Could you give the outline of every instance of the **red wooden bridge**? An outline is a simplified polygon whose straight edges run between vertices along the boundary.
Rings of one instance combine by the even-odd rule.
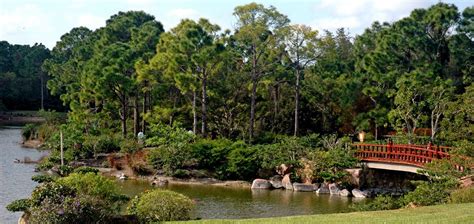
[[[427,145],[397,144],[387,143],[389,144],[361,144],[353,144],[356,149],[356,157],[360,159],[363,162],[370,162],[382,164],[402,166],[408,166],[422,168],[428,163],[432,162],[433,160],[445,158],[450,158],[449,152],[452,148],[444,146],[437,146],[429,144]],[[398,168],[397,170],[413,172],[413,169]],[[456,169],[460,170],[464,169],[461,167],[456,167]]]

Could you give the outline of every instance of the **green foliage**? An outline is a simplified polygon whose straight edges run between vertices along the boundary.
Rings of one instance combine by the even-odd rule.
[[[55,179],[54,177],[46,174],[40,174],[36,175],[33,175],[31,179],[36,182],[39,183],[49,182],[53,182]]]
[[[308,158],[313,162],[315,174],[316,174],[315,179],[321,179],[325,181],[334,182],[338,181],[344,178],[348,174],[343,170],[346,168],[354,167],[358,161],[350,147],[346,147],[343,139],[336,140],[335,138],[330,137],[326,137],[323,141],[324,148],[314,151],[310,153]]]
[[[120,194],[118,186],[111,180],[99,174],[88,172],[84,174],[78,173],[73,173],[66,177],[62,178],[57,181],[58,183],[71,188],[75,190],[79,194],[83,194],[101,198],[113,202],[123,199],[123,195]],[[114,207],[114,209],[118,209],[118,207]]]
[[[452,192],[451,193],[449,200],[450,203],[473,203],[474,201],[474,187],[470,187],[458,189]]]
[[[98,174],[99,172],[100,171],[96,168],[91,167],[87,166],[83,166],[79,167],[75,169],[74,168],[74,173],[78,173],[82,174],[91,173]]]
[[[175,126],[171,126],[159,123],[157,124],[152,124],[150,127],[150,137],[146,139],[145,144],[148,146],[155,146],[172,145],[177,147],[181,147],[185,145],[194,141],[196,137],[193,133],[186,130],[176,125]]]
[[[30,208],[31,204],[31,200],[29,199],[20,199],[12,202],[6,206],[6,209],[11,212],[24,212],[28,210]]]
[[[433,205],[442,204],[446,203],[449,199],[450,193],[457,183],[455,179],[439,179],[435,180],[429,181],[424,181],[418,182],[415,190],[405,195],[402,200],[405,205],[412,204],[416,206],[426,206]]]
[[[142,194],[132,199],[127,209],[127,213],[135,216],[139,219],[140,223],[162,222],[167,221],[189,220],[191,217],[191,212],[194,207],[193,201],[187,197],[181,194],[172,191],[156,189]]]
[[[137,141],[136,139],[123,139],[120,143],[120,151],[126,153],[132,153],[138,151],[141,147],[141,146]]]
[[[115,134],[103,134],[96,136],[90,135],[85,137],[84,144],[84,148],[88,148],[89,149],[96,154],[103,153],[107,153],[116,152],[120,150],[121,148],[121,143],[123,139],[119,136]]]
[[[58,168],[59,174],[64,177],[64,176],[68,176],[70,174],[74,171],[74,168],[68,165],[59,165]]]
[[[261,166],[261,162],[258,155],[259,151],[264,147],[260,145],[252,146],[248,146],[242,142],[236,142],[231,146],[232,150],[228,156],[227,176],[232,179],[233,178],[238,179],[249,180],[256,177]]]
[[[211,140],[207,139],[200,139],[195,143],[191,145],[192,158],[197,159],[198,167],[202,169],[213,170],[222,170],[222,167],[226,165],[227,160],[227,156],[231,150],[231,146],[232,142],[230,140],[224,139]]]
[[[36,137],[37,133],[38,125],[36,124],[26,124],[22,129],[22,135],[24,140],[34,139]]]
[[[403,205],[402,201],[398,198],[393,197],[385,195],[379,195],[376,197],[371,201],[369,202],[362,202],[356,203],[352,205],[352,209],[356,211],[368,211],[385,210],[389,210],[401,208]]]

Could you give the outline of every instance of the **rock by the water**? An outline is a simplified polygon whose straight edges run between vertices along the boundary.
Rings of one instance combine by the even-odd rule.
[[[151,185],[161,187],[165,186],[170,182],[166,179],[165,179],[160,178],[153,180],[151,184]]]
[[[282,177],[278,175],[277,175],[275,176],[274,176],[269,180],[271,185],[272,185],[273,188],[277,189],[284,188],[282,181]]]
[[[348,189],[344,189],[340,191],[339,194],[341,196],[346,197],[350,197],[351,195],[350,191],[346,190]]]
[[[320,188],[316,190],[316,193],[321,194],[329,194],[330,192],[329,188],[327,183],[322,183],[320,187],[318,187]]]
[[[252,183],[251,189],[269,189],[273,186],[271,184],[268,180],[262,179],[255,179]]]
[[[340,191],[340,189],[336,186],[338,185],[334,183],[330,183],[328,186],[329,190],[331,195],[339,195]]]
[[[315,191],[317,188],[317,186],[313,184],[294,183],[293,186],[293,190],[295,191],[308,192]]]
[[[283,187],[287,190],[293,190],[293,186],[290,179],[290,174],[285,174],[282,180],[282,183]]]
[[[362,191],[358,189],[353,189],[352,191],[352,195],[357,198],[364,198],[368,197],[368,193],[366,191]]]
[[[271,184],[273,188],[278,189],[284,188],[283,183],[282,185],[282,181],[274,180],[270,180],[270,184]]]

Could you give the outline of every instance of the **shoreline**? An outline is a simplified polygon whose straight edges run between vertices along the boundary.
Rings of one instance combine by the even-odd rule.
[[[178,184],[197,185],[220,186],[224,187],[243,188],[251,188],[251,183],[247,181],[239,180],[232,180],[224,181],[213,178],[194,178],[184,179],[167,176],[161,175],[137,176],[133,175],[131,176],[127,176],[127,179],[132,180],[145,181],[152,185],[154,181],[164,181],[170,184]],[[125,172],[121,171],[123,170],[119,170],[112,168],[106,168],[94,167],[98,169],[100,174],[107,177],[111,177],[116,178]]]

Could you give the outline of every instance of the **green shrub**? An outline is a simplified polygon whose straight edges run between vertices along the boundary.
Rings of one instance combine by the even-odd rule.
[[[163,146],[159,148],[151,150],[150,151],[147,157],[148,164],[152,165],[155,168],[164,170],[167,175],[173,175],[174,171],[185,168],[194,166],[196,164],[196,160],[192,158],[191,150],[189,145],[185,144],[177,145],[175,147],[171,146]]]
[[[87,195],[80,195],[73,197],[69,197],[63,198],[62,202],[58,203],[48,198],[45,199],[40,206],[32,207],[29,211],[29,218],[28,223],[34,224],[53,223],[61,223],[65,224],[72,223],[109,223],[109,220],[112,214],[108,208],[108,204],[101,200]]]
[[[426,181],[419,181],[415,182],[416,188],[414,191],[410,192],[404,196],[403,200],[405,205],[412,204],[418,206],[427,206],[432,205],[443,204],[447,202],[449,198],[451,189],[453,189],[456,185],[456,181],[449,179],[436,179],[438,180]]]
[[[156,189],[152,191],[146,192],[132,199],[127,209],[128,214],[135,215],[141,223],[160,222],[166,221],[189,220],[194,204],[192,200],[181,194],[172,191]]]
[[[195,143],[191,145],[192,158],[197,159],[198,167],[202,169],[213,170],[219,170],[222,166],[226,164],[227,160],[227,156],[231,149],[232,142],[226,139],[219,139],[215,140],[205,139],[201,139]]]
[[[452,203],[470,203],[474,202],[474,187],[470,186],[472,187],[458,189],[452,192],[450,196],[449,202]]]
[[[145,141],[145,145],[154,147],[163,146],[172,146],[181,147],[180,145],[184,144],[188,144],[192,142],[196,139],[196,136],[191,132],[177,126],[171,126],[159,123],[150,125],[150,132],[149,136]]]
[[[29,199],[20,199],[12,202],[6,206],[6,209],[11,212],[23,212],[28,210],[31,206],[31,200]]]
[[[92,152],[96,154],[101,153],[108,153],[115,152],[119,151],[121,148],[120,142],[121,143],[123,138],[120,136],[112,134],[100,134],[102,135],[94,136],[86,136],[84,141],[84,145],[86,148],[90,148]]]
[[[133,153],[140,149],[141,147],[137,140],[131,139],[123,139],[120,143],[120,151],[126,153]]]
[[[22,129],[22,136],[24,140],[34,139],[36,137],[37,133],[38,125],[36,124],[26,124]]]
[[[59,173],[62,177],[67,176],[73,172],[74,168],[68,165],[61,165],[58,167]]]
[[[232,145],[233,150],[230,152],[228,157],[227,178],[249,180],[256,177],[261,167],[261,162],[258,155],[258,151],[262,149],[263,145],[258,145],[249,147],[241,142],[237,142]]]
[[[38,174],[40,175],[33,175],[31,179],[36,182],[38,183],[51,182],[55,180],[56,179],[52,176],[43,174]]]
[[[401,208],[403,205],[402,201],[398,198],[396,198],[389,196],[383,195],[379,195],[373,200],[369,202],[362,202],[356,203],[352,205],[352,209],[358,211],[368,211],[385,210],[389,210]]]
[[[120,203],[124,196],[120,194],[118,186],[111,180],[99,174],[89,172],[84,174],[77,173],[73,173],[66,177],[60,179],[56,182],[72,188],[76,190],[80,194],[84,194],[97,197],[102,198],[111,202],[116,202]]]
[[[96,168],[85,166],[81,166],[83,167],[79,167],[75,169],[74,168],[74,173],[78,173],[82,174],[91,173],[98,174],[99,172],[100,171]]]

